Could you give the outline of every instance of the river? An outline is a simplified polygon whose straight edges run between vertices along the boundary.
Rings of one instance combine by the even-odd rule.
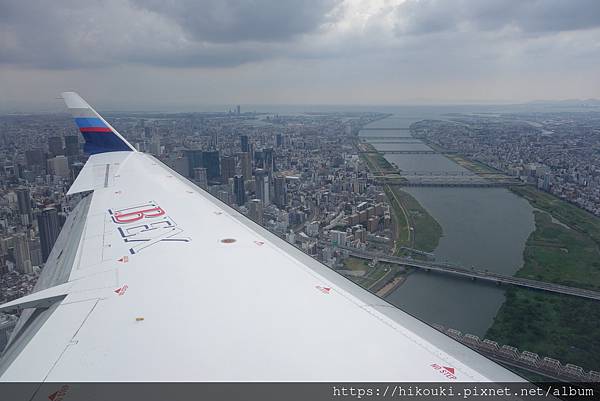
[[[411,187],[406,189],[438,221],[443,230],[443,236],[434,252],[438,261],[446,261],[459,264],[465,267],[476,267],[506,274],[513,274],[523,265],[523,252],[526,240],[535,227],[533,209],[527,201],[502,188],[473,188]],[[411,274],[405,282],[387,297],[388,301],[422,320],[482,336],[492,324],[494,318],[505,299],[504,289],[493,285],[418,271]],[[360,137],[411,137],[407,129],[414,122],[426,119],[443,119],[446,112],[468,112],[468,109],[446,108],[409,107],[397,111],[393,116],[372,123],[366,128],[404,128],[400,130],[362,130]],[[404,171],[432,172],[449,171],[467,171],[462,167],[440,154],[392,154],[384,157]],[[384,144],[382,139],[373,140],[376,148],[382,150],[418,150],[429,149],[425,144],[411,143]]]

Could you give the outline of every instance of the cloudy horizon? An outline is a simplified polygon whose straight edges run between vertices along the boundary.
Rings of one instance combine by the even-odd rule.
[[[224,0],[101,0],[85,2],[62,0],[52,2],[0,0],[0,110],[35,111],[59,108],[54,99],[64,90],[76,90],[103,109],[171,109],[233,104],[372,105],[487,103],[520,103],[538,100],[586,99],[600,97],[600,2],[593,0],[454,0],[314,0],[294,1],[260,0],[246,1]]]

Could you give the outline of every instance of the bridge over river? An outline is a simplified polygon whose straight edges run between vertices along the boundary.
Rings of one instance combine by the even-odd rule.
[[[483,188],[492,187],[497,187],[520,186],[525,185],[523,182],[512,179],[502,179],[488,180],[477,176],[451,177],[430,177],[412,178],[404,177],[398,178],[394,177],[384,178],[376,178],[375,183],[379,185],[397,186],[404,187],[479,187]]]
[[[401,142],[408,141],[417,141],[420,143],[424,143],[423,141],[414,137],[410,136],[398,136],[390,135],[388,136],[367,136],[359,137],[361,143],[371,143],[375,140],[380,140],[385,142],[382,143],[390,143],[385,141],[403,141]]]
[[[456,151],[448,151],[440,152],[433,150],[361,150],[357,152],[360,154],[419,154],[456,154]]]
[[[365,127],[360,129],[362,130],[360,131],[409,131],[410,129],[406,127],[399,128],[385,127]]]
[[[472,269],[466,269],[448,264],[419,261],[411,259],[380,254],[371,252],[362,251],[352,248],[338,246],[338,248],[343,250],[353,257],[370,260],[375,260],[387,263],[411,267],[429,272],[434,272],[448,274],[455,276],[500,284],[508,284],[516,286],[539,290],[573,296],[600,301],[600,292],[580,288],[572,287],[551,283],[505,275],[484,270]]]

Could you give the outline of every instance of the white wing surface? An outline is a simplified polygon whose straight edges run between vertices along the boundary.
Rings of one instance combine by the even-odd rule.
[[[521,381],[521,378],[356,285],[201,190],[151,156],[137,151],[74,92],[63,94],[85,135],[88,149],[93,153],[69,193],[89,192],[69,218],[50,257],[40,284],[31,295],[0,306],[2,311],[27,308],[0,364],[0,381],[102,382],[127,381]]]

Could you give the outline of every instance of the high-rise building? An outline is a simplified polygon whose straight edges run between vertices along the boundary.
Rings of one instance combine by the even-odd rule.
[[[20,187],[15,190],[17,197],[17,202],[20,215],[31,215],[31,201],[29,189],[25,187]]]
[[[7,344],[12,332],[16,325],[18,320],[17,316],[6,314],[0,314],[0,353],[4,349]]]
[[[255,154],[254,145],[251,141],[248,145],[248,153],[250,153],[250,155],[251,161],[254,157],[254,152]]]
[[[259,199],[252,199],[249,203],[249,216],[252,220],[261,225],[263,224],[263,202]]]
[[[43,153],[41,149],[32,149],[34,150],[29,150],[25,151],[25,155],[26,163],[28,167],[31,167],[35,165],[39,166],[43,166],[45,163],[45,158]]]
[[[263,156],[263,168],[270,172],[271,172],[275,171],[274,152],[273,148],[266,148],[262,150]]]
[[[63,156],[57,156],[53,158],[47,160],[49,173],[58,176],[65,178],[70,178],[70,172],[68,160],[66,156],[62,155]]]
[[[252,176],[252,161],[251,156],[249,152],[243,152],[241,153],[240,154],[240,159],[241,173],[243,176],[245,180],[250,180]]]
[[[60,224],[57,211],[54,207],[46,207],[38,216],[38,228],[39,228],[42,257],[43,262],[45,263],[60,232]]]
[[[80,150],[79,141],[79,137],[75,135],[69,135],[71,136],[66,136],[64,137],[65,143],[65,155],[68,157],[75,157],[79,155]]]
[[[32,274],[33,270],[31,260],[29,249],[29,242],[26,233],[19,233],[14,235],[15,260],[15,264],[16,270],[21,273],[28,274]]]
[[[237,105],[236,108],[236,114],[239,115],[241,114],[241,109],[240,105]]]
[[[319,221],[313,221],[307,225],[305,230],[307,235],[315,237],[318,236],[319,232],[319,225],[320,227]]]
[[[194,172],[193,177],[199,187],[206,190],[208,188],[207,169],[202,167],[198,167],[193,170],[195,171]]]
[[[63,141],[62,137],[51,137],[48,139],[49,153],[53,156],[64,155],[63,142]]]
[[[269,176],[268,171],[262,169],[258,169],[255,173],[255,177],[256,183],[255,182],[256,190],[256,194],[257,198],[261,200],[264,206],[269,205],[270,201],[270,194]]]
[[[211,151],[204,151],[202,155],[202,160],[203,166],[207,171],[207,178],[209,182],[221,179],[220,164],[220,156],[218,150],[213,150]]]
[[[225,190],[218,190],[216,194],[216,197],[220,200],[228,205],[231,205],[231,194],[229,191]]]
[[[274,176],[274,202],[278,207],[283,208],[287,203],[287,187],[286,180],[285,176],[281,175]]]
[[[188,149],[183,152],[187,160],[189,173],[188,173],[187,177],[194,177],[194,171],[196,168],[203,167],[203,151],[199,149]]]
[[[282,147],[283,145],[283,135],[281,133],[277,133],[276,136],[276,146],[278,147]]]
[[[330,233],[329,231],[332,245],[343,246],[341,247],[346,246],[347,242],[347,235],[345,231],[331,230]]]
[[[222,182],[227,183],[229,179],[233,177],[235,174],[235,158],[232,156],[225,156],[221,158],[221,168]]]
[[[29,248],[31,264],[34,266],[40,266],[43,264],[41,251],[41,247],[39,239],[35,239],[33,240],[29,240]]]
[[[0,255],[0,277],[5,274],[8,273],[8,267],[6,263],[7,254],[4,254]],[[0,298],[1,300],[1,296]],[[0,348],[1,350],[1,346]]]
[[[262,150],[258,150],[254,152],[254,162],[256,169],[264,169],[265,167],[264,158],[264,154]]]
[[[169,166],[179,174],[187,178],[193,177],[190,175],[188,158],[185,156],[181,156],[177,157],[175,154],[171,154],[167,161]]]
[[[75,180],[84,167],[84,163],[78,162],[76,162],[71,165],[71,177],[74,181]]]
[[[160,156],[162,153],[161,143],[159,135],[155,133],[152,137],[149,148],[150,153],[156,156]]]
[[[237,175],[235,176],[234,177],[234,191],[235,201],[238,206],[243,206],[246,202],[246,196],[244,184],[244,177],[241,175]]]
[[[240,138],[241,148],[241,152],[250,152],[249,144],[249,140],[247,135],[241,135]]]

